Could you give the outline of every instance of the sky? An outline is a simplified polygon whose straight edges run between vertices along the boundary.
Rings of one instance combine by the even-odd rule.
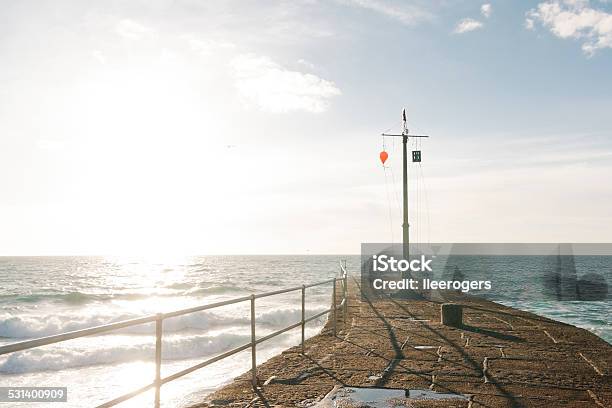
[[[601,0],[472,1],[450,0],[303,0],[281,1],[111,0],[98,2],[77,0],[0,0],[0,255],[155,254],[321,254],[358,253],[360,242],[397,242],[401,237],[401,153],[399,140],[381,137],[382,131],[401,132],[401,110],[406,108],[410,132],[431,135],[419,142],[423,163],[409,165],[411,232],[414,240],[437,242],[611,242],[612,233],[612,2]],[[390,154],[386,170],[377,158],[383,148]]]

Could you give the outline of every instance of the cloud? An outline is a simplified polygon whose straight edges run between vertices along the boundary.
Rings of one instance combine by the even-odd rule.
[[[488,3],[481,5],[481,13],[485,18],[489,18],[491,16],[492,12],[492,5]]]
[[[329,106],[329,99],[342,93],[334,83],[312,74],[290,70],[280,65],[268,57],[246,54],[234,58],[230,64],[238,91],[245,103],[255,106],[264,111],[275,113],[281,113],[293,111],[304,111],[316,113],[324,112]]]
[[[338,0],[342,3],[376,12],[387,17],[398,21],[406,25],[413,25],[424,20],[429,20],[434,16],[428,11],[414,5],[409,5],[402,3],[385,0]]]
[[[116,24],[115,29],[116,33],[120,35],[121,37],[133,40],[138,40],[143,38],[156,36],[155,30],[143,24],[133,20],[129,19],[123,19]]]
[[[312,71],[312,70],[316,70],[316,65],[309,61],[304,59],[300,59],[296,62],[301,65],[302,65]]]
[[[458,23],[453,32],[457,34],[461,34],[473,31],[479,29],[483,27],[482,23],[476,20],[469,18],[465,18]]]
[[[188,43],[192,50],[204,55],[208,55],[222,50],[227,50],[236,48],[235,44],[229,41],[222,40],[218,40],[210,38],[203,37],[193,33],[188,33],[180,36],[180,38],[184,40]]]
[[[563,39],[576,39],[583,40],[582,49],[586,55],[592,56],[596,51],[607,48],[612,48],[612,14],[592,8],[588,0],[556,0],[543,2],[527,13],[525,25],[527,29],[533,29],[536,22],[538,22],[556,36]]]
[[[485,25],[482,22],[471,18],[465,18],[458,22],[452,33],[461,34],[469,32],[480,29]],[[492,12],[492,7],[490,3],[481,4],[480,11],[483,17],[487,19],[491,16]]]

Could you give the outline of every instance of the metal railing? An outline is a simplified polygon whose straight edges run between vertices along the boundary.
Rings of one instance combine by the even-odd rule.
[[[12,353],[78,338],[104,333],[124,328],[155,322],[155,378],[153,382],[98,406],[97,408],[111,407],[123,402],[154,388],[155,392],[154,408],[159,408],[161,386],[190,373],[250,348],[251,352],[251,369],[253,386],[257,387],[257,372],[256,345],[293,329],[301,326],[301,350],[304,354],[305,324],[331,312],[333,337],[337,335],[337,308],[343,308],[343,318],[345,322],[347,309],[347,280],[346,261],[340,261],[340,268],[341,278],[335,278],[323,281],[270,292],[262,293],[185,309],[138,318],[59,334],[0,346],[0,355]],[[245,344],[163,378],[161,376],[163,323],[166,319],[247,301],[250,301],[250,313],[251,341]],[[262,337],[256,339],[255,300],[261,298],[292,292],[301,290],[301,321]],[[330,283],[333,283],[332,290],[332,307],[307,318],[305,316],[305,289]],[[337,298],[337,281],[342,283],[342,300],[338,305]]]

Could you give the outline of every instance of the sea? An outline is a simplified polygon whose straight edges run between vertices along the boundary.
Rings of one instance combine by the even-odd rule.
[[[360,257],[338,255],[299,256],[89,257],[0,257],[0,345],[170,311],[326,280],[339,276],[339,260],[346,260],[349,273],[359,275]],[[68,387],[68,402],[59,404],[63,407],[89,407],[97,405],[152,382],[155,369],[155,328],[152,323],[0,356],[0,387],[35,386]],[[612,342],[611,297],[592,301],[567,300],[545,294],[546,283],[529,268],[530,258],[514,258],[510,261],[498,263],[491,273],[493,286],[491,290],[473,294],[587,329],[608,342]],[[250,306],[249,301],[172,318],[163,323],[162,378],[250,341]],[[244,351],[164,385],[161,390],[161,404],[165,407],[185,407],[201,401],[206,395],[250,368],[250,351]],[[301,295],[299,291],[256,299],[256,333],[259,338],[301,320]],[[292,346],[299,345],[302,332],[298,328],[258,345],[257,360],[258,364]],[[328,284],[306,289],[306,316],[312,316],[329,308],[332,286]],[[147,392],[117,406],[122,407],[152,406],[154,392]],[[586,259],[601,269],[609,288],[612,283],[609,257],[605,259]],[[326,321],[326,315],[306,325],[306,338],[318,334]],[[8,407],[42,407],[47,403],[4,403]]]

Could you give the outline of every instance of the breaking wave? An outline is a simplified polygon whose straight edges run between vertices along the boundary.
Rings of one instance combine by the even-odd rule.
[[[80,305],[98,302],[106,302],[114,300],[138,300],[150,298],[151,296],[160,297],[188,296],[193,297],[201,297],[209,295],[227,294],[234,293],[247,293],[246,289],[239,286],[228,284],[220,285],[212,284],[202,287],[187,283],[173,283],[155,292],[126,292],[104,293],[88,293],[78,292],[50,291],[44,293],[12,295],[0,295],[0,302],[13,304],[18,303],[35,303],[44,302],[61,303],[69,305]]]
[[[86,317],[62,315],[28,315],[14,316],[5,314],[0,316],[0,338],[31,338],[47,336],[141,317],[141,315],[131,314],[114,315],[104,314],[91,315]],[[165,332],[179,332],[189,330],[197,330],[218,329],[241,326],[247,326],[250,322],[248,316],[228,316],[205,311],[179,316],[164,320],[163,327]],[[288,308],[261,312],[256,315],[257,324],[273,328],[280,328],[299,321],[301,317],[301,309],[293,308]],[[151,323],[120,329],[108,333],[112,334],[153,334],[155,329]],[[307,310],[307,316],[322,311],[325,307],[317,307]]]
[[[13,353],[4,359],[0,359],[0,374],[19,374],[43,371],[55,371],[64,369],[100,365],[117,364],[138,361],[154,361],[155,345],[150,342],[141,344],[104,346],[87,348],[67,348],[59,346],[43,349],[39,348]],[[173,338],[163,341],[163,360],[178,360],[196,358],[215,354],[249,343],[250,335],[226,334],[216,336],[197,336]]]

